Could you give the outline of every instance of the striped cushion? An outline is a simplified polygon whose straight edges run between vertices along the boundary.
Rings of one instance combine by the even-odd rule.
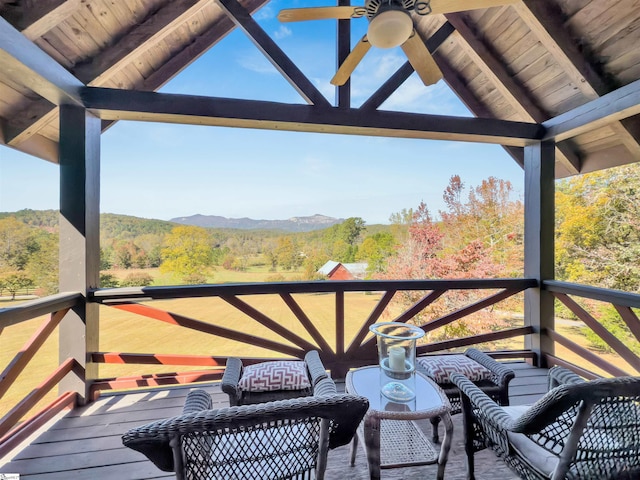
[[[474,382],[491,379],[491,371],[465,355],[440,355],[419,358],[418,361],[430,377],[434,379],[437,383],[446,383],[450,382],[449,377],[450,373],[459,373],[465,376],[470,380]]]
[[[242,376],[239,382],[239,386],[241,390],[255,392],[281,390],[300,390],[310,388],[310,384],[305,363],[301,361],[270,361],[244,367]]]

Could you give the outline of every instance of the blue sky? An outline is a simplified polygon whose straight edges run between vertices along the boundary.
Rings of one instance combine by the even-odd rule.
[[[442,193],[452,175],[459,174],[467,186],[475,186],[490,175],[511,181],[518,195],[523,194],[523,172],[500,146],[434,141],[189,126],[152,123],[119,122],[102,135],[101,168],[101,211],[167,220],[171,218],[196,214],[273,219],[322,214],[340,218],[360,216],[369,224],[387,223],[391,214],[425,201],[434,214],[443,208]],[[163,92],[304,103],[295,90],[286,82],[241,31],[234,31],[164,87]],[[275,0],[259,11],[254,17],[326,97],[333,103],[335,92],[329,81],[335,72],[335,20],[281,24],[275,16],[280,9],[301,6],[330,5],[319,0]],[[0,211],[58,208],[58,166],[0,146]],[[382,109],[449,115],[471,115],[443,81],[425,88],[415,74],[383,105]],[[357,106],[369,97],[406,59],[400,48],[389,50],[371,49],[352,77],[352,103]],[[353,43],[364,34],[367,24],[366,18],[352,20]]]

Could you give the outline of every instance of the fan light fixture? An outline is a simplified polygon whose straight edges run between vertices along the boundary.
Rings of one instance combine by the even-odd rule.
[[[402,45],[411,35],[413,31],[413,21],[406,11],[396,8],[391,7],[379,12],[375,17],[371,19],[367,32],[367,38],[371,45],[380,48],[392,48]]]

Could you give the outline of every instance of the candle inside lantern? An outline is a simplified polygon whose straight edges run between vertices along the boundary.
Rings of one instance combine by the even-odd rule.
[[[389,361],[389,367],[391,371],[398,372],[405,372],[405,351],[403,347],[395,346],[388,349]]]

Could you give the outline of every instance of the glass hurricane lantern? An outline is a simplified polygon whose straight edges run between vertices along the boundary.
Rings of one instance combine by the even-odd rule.
[[[370,331],[376,335],[380,370],[381,393],[389,399],[398,402],[407,402],[415,399],[415,375],[416,341],[425,335],[423,330],[413,325],[397,322],[383,322],[369,326]]]

